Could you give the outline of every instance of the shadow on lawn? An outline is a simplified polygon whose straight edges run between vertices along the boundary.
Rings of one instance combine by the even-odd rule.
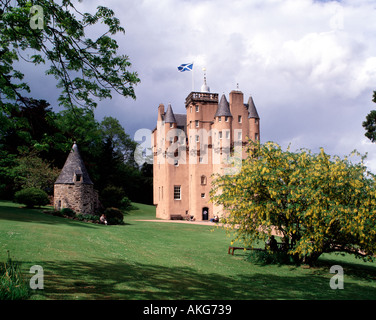
[[[42,294],[49,299],[89,299],[158,300],[167,299],[180,300],[207,300],[296,299],[376,299],[376,288],[371,286],[345,282],[345,290],[332,290],[329,285],[332,274],[299,276],[292,271],[289,277],[265,273],[249,275],[236,274],[232,276],[226,276],[215,274],[203,274],[189,267],[169,267],[149,264],[133,263],[129,264],[121,260],[99,261],[92,263],[78,261],[66,262],[41,262],[45,275],[45,288]],[[375,276],[374,269],[371,275]]]
[[[31,209],[20,206],[21,207],[4,206],[3,204],[0,208],[5,210],[0,210],[0,220],[7,220],[25,222],[36,222],[38,223],[55,225],[62,224],[79,227],[88,228],[96,228],[107,227],[103,225],[87,222],[80,221],[58,216],[52,216],[52,210],[44,210],[47,211],[42,213],[43,209]],[[123,225],[126,226],[133,225],[127,222]],[[51,213],[45,213],[50,212]]]

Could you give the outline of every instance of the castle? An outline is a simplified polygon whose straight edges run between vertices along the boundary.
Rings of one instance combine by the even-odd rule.
[[[94,214],[99,207],[98,193],[94,188],[92,180],[90,178],[84,163],[79,152],[77,144],[74,143],[60,174],[54,185],[54,208],[59,211],[64,208],[71,208],[74,212],[84,214]]]
[[[216,173],[223,174],[237,163],[236,153],[240,161],[245,158],[248,140],[259,141],[260,137],[260,120],[252,97],[249,97],[247,104],[243,102],[243,93],[238,90],[231,90],[228,101],[224,94],[218,100],[218,93],[211,93],[205,78],[200,92],[191,92],[187,97],[185,103],[186,114],[175,114],[170,103],[165,111],[165,105],[160,104],[158,108],[157,125],[152,134],[153,142],[153,195],[157,218],[166,219],[188,219],[192,218],[198,221],[209,220],[216,216],[221,217],[222,209],[209,201],[209,193],[211,189],[212,175]]]

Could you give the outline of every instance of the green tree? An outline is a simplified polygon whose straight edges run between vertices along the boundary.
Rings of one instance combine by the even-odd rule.
[[[34,149],[40,153],[40,157],[51,162],[62,157],[69,146],[67,138],[57,126],[56,116],[49,104],[44,100],[38,100],[30,98],[25,98],[24,103],[14,107],[8,116],[3,112],[4,120],[7,118],[7,125],[0,129],[0,143],[2,143],[5,150],[12,154],[19,154],[23,152],[28,152],[29,149]]]
[[[348,158],[330,157],[322,148],[319,154],[313,154],[308,149],[293,153],[289,150],[283,151],[279,145],[272,143],[252,147],[248,158],[243,161],[241,172],[236,175],[218,176],[214,181],[210,199],[217,205],[222,206],[226,212],[223,221],[234,234],[234,241],[239,240],[251,246],[258,240],[267,240],[273,232],[278,232],[286,244],[285,251],[299,260],[314,263],[323,252],[346,252],[371,260],[376,252],[376,210],[376,189],[375,176],[368,172],[362,161],[354,164]]]
[[[366,119],[362,124],[366,131],[365,136],[373,142],[375,142],[376,140],[376,110],[372,110],[366,117]],[[376,91],[374,91],[373,94],[373,102],[376,103]]]
[[[32,151],[21,155],[17,160],[18,165],[13,169],[15,173],[15,182],[17,189],[34,188],[43,190],[50,195],[52,195],[54,188],[54,184],[56,180],[60,173],[60,170],[51,166],[52,165],[39,157],[36,151]]]
[[[136,73],[128,70],[131,66],[128,56],[118,54],[119,46],[113,37],[118,33],[126,32],[110,8],[99,6],[94,14],[79,12],[71,0],[63,0],[59,3],[49,0],[32,1],[28,0],[18,0],[12,1],[6,0],[0,2],[0,108],[3,112],[8,113],[17,99],[22,103],[24,99],[24,93],[30,91],[29,85],[23,81],[24,74],[14,68],[15,62],[22,59],[35,65],[48,64],[47,74],[54,76],[57,80],[57,86],[61,91],[58,101],[64,107],[82,106],[86,108],[94,108],[97,104],[96,100],[110,98],[114,91],[124,96],[135,98],[134,86],[140,81]],[[106,29],[98,38],[94,39],[86,37],[92,27],[103,24]]]
[[[68,151],[75,140],[80,145],[80,152],[93,156],[93,153],[98,153],[98,146],[100,145],[102,138],[102,133],[100,130],[99,123],[95,118],[93,110],[75,107],[69,110],[63,110],[56,115],[56,124],[60,131],[68,138],[69,144]]]
[[[12,199],[15,191],[15,187],[14,180],[16,176],[15,169],[17,165],[17,159],[16,155],[10,154],[5,150],[4,150],[0,144],[0,199]]]
[[[135,165],[134,154],[137,144],[134,140],[133,141],[130,137],[125,131],[118,120],[112,117],[105,116],[100,124],[100,128],[101,128],[104,141],[110,143],[112,148],[114,152],[118,152],[122,154],[124,162],[131,165]]]

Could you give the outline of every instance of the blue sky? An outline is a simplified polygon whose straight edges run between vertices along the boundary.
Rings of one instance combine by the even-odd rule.
[[[189,1],[167,0],[109,0],[105,2],[96,0],[83,0],[78,6],[81,11],[93,12],[98,4],[112,8],[126,30],[126,34],[117,37],[121,52],[128,55],[133,65],[132,69],[139,73],[142,82],[136,87],[136,101],[115,95],[112,100],[101,102],[95,112],[99,120],[105,116],[117,117],[131,137],[140,128],[152,129],[156,126],[157,108],[160,103],[171,103],[175,113],[185,113],[184,100],[192,89],[192,74],[188,72],[181,73],[176,70],[180,64],[194,61],[194,86],[198,91],[203,81],[202,68],[206,68],[208,84],[212,92],[228,94],[237,87],[244,93],[245,103],[252,94],[261,119],[261,142],[274,141],[285,147],[290,144],[293,150],[307,147],[316,153],[322,146],[328,154],[343,156],[356,149],[363,154],[368,153],[368,167],[376,173],[376,145],[371,143],[365,138],[362,123],[369,111],[376,108],[372,100],[373,90],[376,90],[376,1],[364,0],[326,1],[300,0],[269,0],[231,1],[223,0]],[[57,96],[53,81],[42,75],[33,88],[37,94],[53,103]]]

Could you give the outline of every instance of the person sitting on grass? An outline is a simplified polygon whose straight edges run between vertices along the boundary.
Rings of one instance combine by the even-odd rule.
[[[219,218],[216,214],[214,217],[215,218],[210,219],[211,222],[215,222],[215,223],[219,222]]]
[[[102,214],[100,218],[100,222],[106,225],[107,225],[107,222],[105,214]]]

